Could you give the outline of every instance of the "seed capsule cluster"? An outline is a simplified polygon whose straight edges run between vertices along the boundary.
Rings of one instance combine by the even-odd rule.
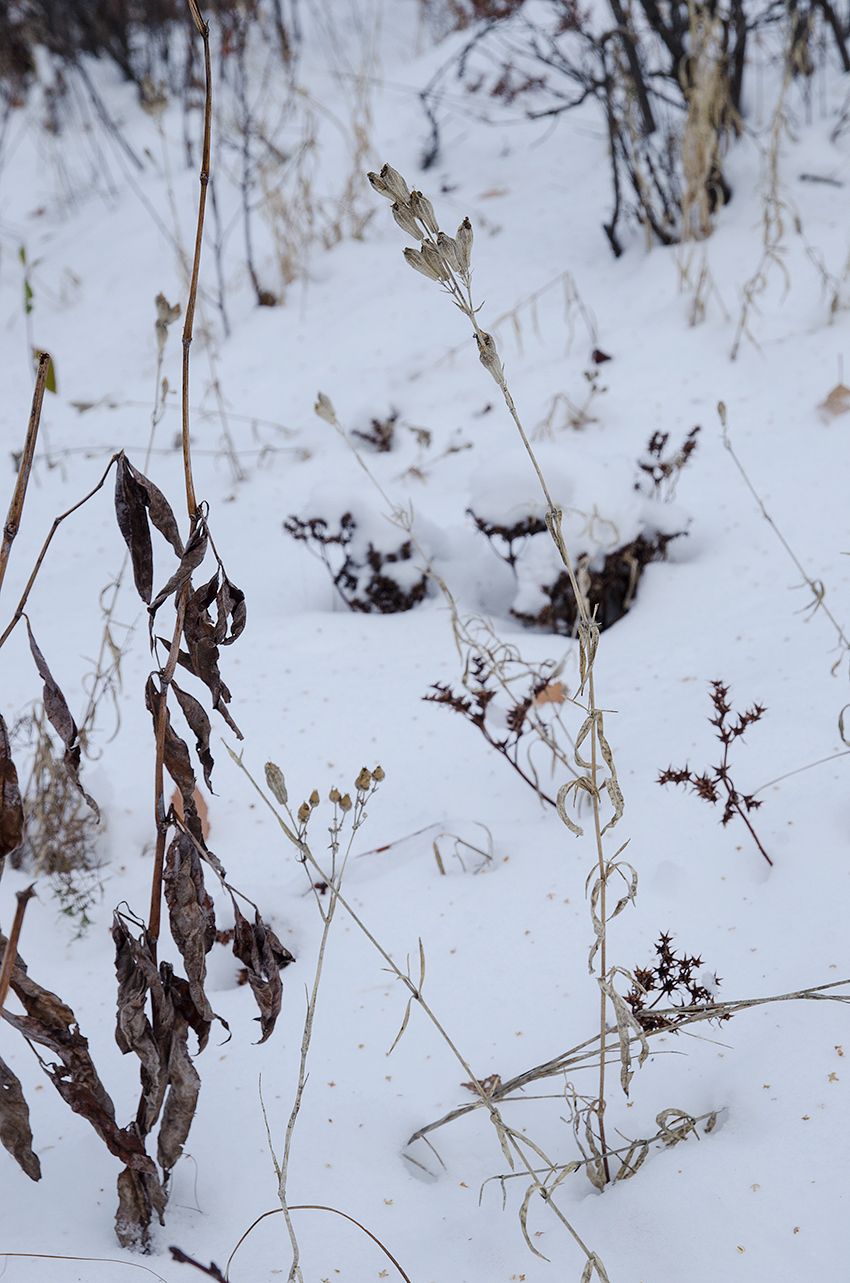
[[[422,192],[410,189],[403,176],[386,163],[379,173],[369,172],[367,176],[374,190],[392,202],[391,211],[396,222],[403,231],[419,243],[419,248],[406,247],[403,252],[406,260],[415,270],[446,288],[456,304],[472,322],[481,362],[499,385],[503,385],[503,371],[493,337],[479,328],[470,294],[473,230],[469,218],[465,217],[453,238],[440,229],[432,203]]]

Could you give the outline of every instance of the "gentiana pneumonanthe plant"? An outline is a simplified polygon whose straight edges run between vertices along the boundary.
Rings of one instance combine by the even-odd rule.
[[[601,1185],[611,1180],[604,1126],[606,1041],[608,1001],[614,1006],[623,1054],[621,1082],[627,1092],[631,1071],[628,1054],[629,1024],[623,1002],[612,986],[618,968],[609,968],[607,952],[607,923],[634,899],[638,879],[633,868],[619,859],[623,846],[611,858],[606,856],[602,837],[623,815],[623,800],[611,751],[605,736],[602,712],[596,703],[594,668],[600,630],[589,608],[585,586],[576,574],[562,534],[562,511],[554,502],[510,392],[493,337],[480,326],[472,292],[472,266],[473,230],[469,218],[464,218],[453,237],[440,229],[432,203],[420,191],[411,191],[403,177],[388,164],[380,172],[367,175],[373,188],[392,202],[392,214],[402,230],[418,242],[418,248],[405,248],[404,258],[416,270],[441,286],[471,323],[480,361],[499,387],[541,485],[546,505],[545,522],[566,570],[577,603],[580,683],[575,702],[586,715],[576,737],[575,759],[582,773],[559,789],[557,800],[559,814],[570,831],[580,837],[583,831],[566,809],[570,799],[575,804],[582,793],[591,800],[597,864],[588,881],[594,938],[589,960],[591,971],[597,962],[600,991],[600,1054],[598,1094],[588,1114],[594,1116],[601,1157]],[[616,873],[625,881],[625,891],[611,914],[608,910],[608,883]],[[609,805],[612,812],[606,822],[603,811]]]

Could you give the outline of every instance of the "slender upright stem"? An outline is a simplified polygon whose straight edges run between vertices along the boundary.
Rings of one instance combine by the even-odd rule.
[[[2,588],[12,544],[18,533],[32,465],[39,427],[44,393],[51,359],[49,352],[42,352],[39,358],[37,375],[25,445],[22,454],[15,488],[3,532],[3,540],[0,549],[0,590]]]
[[[35,895],[34,884],[26,889],[16,893],[17,903],[15,915],[0,969],[0,1011],[5,1002],[17,956],[17,946],[28,901]]]
[[[198,285],[206,199],[210,168],[211,116],[211,68],[208,25],[202,19],[196,0],[187,0],[197,29],[203,40],[206,85],[204,130],[198,215],[192,274],[183,330],[182,403],[182,443],[187,504],[190,520],[195,523],[198,507],[194,487],[191,461],[189,427],[189,352],[193,337],[193,327]]]

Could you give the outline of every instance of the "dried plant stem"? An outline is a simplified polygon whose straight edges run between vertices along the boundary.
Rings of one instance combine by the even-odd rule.
[[[13,970],[16,964],[17,946],[21,931],[27,903],[35,895],[34,884],[29,887],[16,893],[17,903],[15,915],[8,939],[0,968],[0,1010],[2,1010],[8,992]]]
[[[19,466],[17,481],[3,531],[3,540],[0,549],[0,591],[2,588],[12,544],[18,533],[37,440],[46,381],[51,359],[50,354],[43,351],[39,357],[37,375],[26,439]]]
[[[228,746],[230,756],[247,777],[271,811],[288,839],[297,849],[302,860],[309,865],[327,886],[331,901],[326,912],[330,916],[338,900],[355,924],[378,952],[390,970],[410,993],[409,1003],[415,1001],[457,1059],[479,1096],[479,1103],[487,1108],[498,1135],[503,1153],[513,1169],[514,1163],[510,1150],[517,1156],[543,1199],[564,1226],[603,1280],[608,1280],[601,1261],[587,1246],[551,1196],[551,1190],[539,1182],[524,1146],[528,1147],[542,1159],[551,1174],[557,1171],[556,1166],[532,1140],[508,1126],[488,1093],[477,1078],[467,1061],[423,996],[421,983],[417,986],[408,974],[399,967],[340,892],[339,878],[325,872],[308,846],[284,820],[246,767],[241,756],[234,753]],[[424,956],[420,940],[420,956],[423,960],[424,974]],[[290,1280],[301,1275],[290,1272]],[[542,1254],[532,1247],[536,1255]]]
[[[294,1205],[289,1208],[290,1211],[311,1210],[319,1210],[333,1213],[342,1217],[358,1227],[379,1246],[398,1271],[406,1283],[412,1282],[400,1264],[381,1240],[356,1219],[336,1208],[322,1205],[314,1205]],[[241,1245],[259,1223],[266,1218],[280,1213],[283,1208],[274,1208],[258,1217],[242,1235],[228,1259],[225,1269],[225,1276],[228,1276],[231,1263]]]
[[[193,325],[197,296],[207,188],[209,184],[212,98],[209,26],[205,23],[195,0],[187,0],[196,27],[203,40],[205,73],[205,113],[198,216],[192,273],[183,331],[182,398],[182,442],[187,505],[190,518],[194,525],[198,508],[194,487],[191,461],[189,427],[189,354],[193,336]]]
[[[80,508],[102,488],[111,469],[120,456],[116,454],[111,459],[101,478],[94,488],[79,501],[55,519],[39,554],[12,619],[0,637],[1,648],[23,615],[25,606],[50,544],[58,528],[62,522]]]
[[[850,643],[842,627],[824,602],[825,590],[822,583],[811,578],[770,514],[741,462],[735,452],[728,433],[727,420],[727,411],[725,403],[720,401],[717,408],[722,428],[722,440],[734,463],[765,519],[771,527],[815,598],[814,609],[821,609],[834,627],[841,643],[845,650],[850,651]]]

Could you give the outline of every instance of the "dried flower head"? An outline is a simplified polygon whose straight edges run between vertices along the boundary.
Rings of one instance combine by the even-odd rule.
[[[314,407],[314,412],[321,418],[329,424],[333,426],[336,422],[336,417],[335,410],[331,401],[324,393],[319,392]]]
[[[372,772],[372,778],[374,782],[379,783],[385,778],[385,773],[379,764]]]
[[[465,272],[469,271],[471,260],[471,253],[473,241],[473,231],[471,223],[467,215],[458,228],[455,239],[460,269]]]
[[[408,247],[404,249],[403,253],[406,260],[413,268],[432,280],[440,282],[442,278],[441,272],[434,270],[424,258],[422,252]]]
[[[437,247],[445,263],[454,271],[459,272],[463,271],[458,253],[458,248],[455,240],[443,232],[437,233]]]
[[[347,792],[341,799],[339,804],[342,811],[347,812],[352,809],[353,804],[351,800],[350,796]]]
[[[275,799],[282,805],[287,805],[288,797],[283,774],[278,766],[271,762],[267,762],[265,766],[265,775],[267,784]]]
[[[491,374],[495,381],[501,385],[503,378],[503,368],[497,352],[496,346],[492,335],[482,331],[475,334],[479,350],[479,360]]]
[[[335,804],[341,800],[341,796],[338,790],[334,787],[330,790],[329,797],[329,801]]]
[[[318,806],[320,801],[320,797],[318,791],[314,789],[309,799],[309,805],[311,810]]]
[[[422,192],[414,190],[410,198],[410,207],[413,213],[426,227],[435,236],[440,230],[432,203]]]
[[[365,792],[371,787],[372,781],[372,776],[368,768],[364,767],[359,774],[355,782],[356,790]]]
[[[392,191],[378,173],[370,171],[366,173],[368,181],[376,192],[392,200],[394,196]]]
[[[398,202],[404,205],[409,203],[411,194],[407,184],[402,176],[388,164],[384,164],[380,172],[380,178],[386,188]]]
[[[310,817],[311,813],[311,809],[308,803],[305,801],[300,806],[297,814],[299,822],[303,825],[306,824]]]
[[[391,206],[391,211],[396,222],[404,231],[418,241],[422,240],[424,234],[419,226],[410,206],[396,202]]]

